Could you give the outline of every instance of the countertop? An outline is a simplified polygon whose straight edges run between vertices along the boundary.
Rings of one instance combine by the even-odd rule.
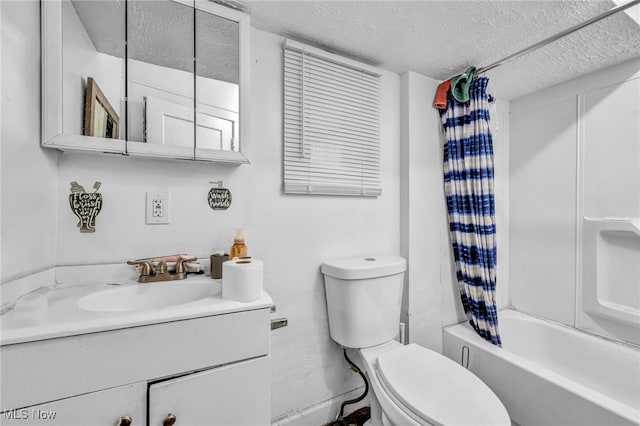
[[[134,292],[143,292],[151,286],[161,286],[167,284],[162,282],[142,284],[137,283],[135,270],[125,265],[90,265],[82,266],[56,268],[54,282],[44,283],[37,289],[21,296],[13,304],[4,306],[0,319],[0,346],[36,341],[160,323],[259,309],[270,308],[273,303],[270,296],[263,291],[259,300],[248,302],[240,302],[223,299],[221,293],[221,280],[214,280],[204,275],[190,275],[184,280],[166,282],[175,286],[201,285],[206,288],[210,283],[211,289],[206,291],[207,297],[195,301],[158,308],[113,312],[92,311],[83,309],[77,304],[80,299],[96,292],[129,287],[134,287]]]

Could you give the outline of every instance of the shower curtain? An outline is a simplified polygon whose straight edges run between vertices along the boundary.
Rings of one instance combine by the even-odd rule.
[[[469,87],[469,102],[457,102],[449,90],[447,94],[447,110],[440,110],[445,135],[444,152],[444,187],[448,212],[449,227],[456,268],[456,274],[463,307],[468,321],[480,336],[497,346],[501,345],[495,299],[496,273],[495,269],[497,253],[495,237],[496,229],[495,222],[493,148],[489,122],[489,104],[486,91],[488,77],[474,78]]]

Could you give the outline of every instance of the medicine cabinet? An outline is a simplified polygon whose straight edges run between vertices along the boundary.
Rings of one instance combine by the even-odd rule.
[[[248,115],[250,68],[250,20],[245,13],[204,0],[42,0],[42,143],[43,147],[66,150],[232,163],[248,163]]]

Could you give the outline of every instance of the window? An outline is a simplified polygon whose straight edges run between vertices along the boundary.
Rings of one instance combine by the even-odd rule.
[[[377,196],[381,194],[380,171],[380,72],[375,68],[317,49],[287,40],[284,49],[284,192],[290,194],[308,194]]]

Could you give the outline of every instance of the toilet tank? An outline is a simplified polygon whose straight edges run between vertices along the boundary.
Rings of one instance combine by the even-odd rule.
[[[373,256],[342,259],[323,263],[321,270],[324,275],[330,333],[332,339],[343,346],[351,348],[363,348],[378,345],[394,339],[398,335],[403,286],[403,278],[407,263],[403,257],[389,255]]]

